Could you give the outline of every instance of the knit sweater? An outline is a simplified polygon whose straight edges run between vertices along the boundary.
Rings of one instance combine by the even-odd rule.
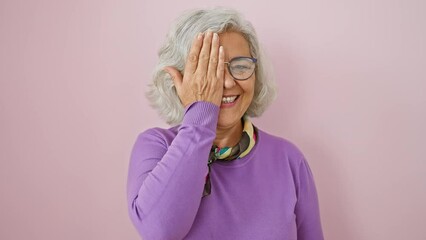
[[[311,171],[303,155],[295,145],[284,139],[269,134],[259,129],[257,135],[257,144],[246,157],[229,162],[216,162],[211,165],[211,195],[202,197],[208,167],[207,162],[211,147],[215,138],[219,109],[216,105],[206,102],[195,102],[186,109],[182,124],[168,129],[154,128],[141,133],[136,140],[130,159],[127,190],[129,214],[134,225],[144,240],[162,240],[185,239],[206,240],[210,239],[227,240],[270,240],[322,240],[323,236],[321,227],[317,194]]]

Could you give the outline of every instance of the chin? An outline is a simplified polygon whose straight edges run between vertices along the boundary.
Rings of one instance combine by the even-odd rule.
[[[239,123],[241,123],[241,120],[242,116],[239,117],[234,115],[235,116],[223,116],[219,115],[218,123],[217,126],[221,128],[230,128],[238,124]]]

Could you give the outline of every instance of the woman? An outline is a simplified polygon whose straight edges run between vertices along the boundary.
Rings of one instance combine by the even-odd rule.
[[[134,146],[130,162],[128,180],[128,201],[130,217],[143,239],[221,239],[287,239],[323,239],[321,228],[317,195],[311,171],[301,152],[289,141],[269,134],[253,126],[248,116],[260,116],[275,95],[271,80],[266,75],[256,35],[252,25],[233,10],[221,8],[191,11],[180,18],[170,32],[166,42],[159,52],[159,62],[148,97],[168,123],[177,125],[168,129],[153,128],[140,134]]]

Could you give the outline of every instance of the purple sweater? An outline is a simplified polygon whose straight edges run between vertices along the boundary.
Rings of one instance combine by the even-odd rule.
[[[144,240],[194,239],[199,240],[217,239],[222,240],[270,240],[280,239],[285,240],[322,240],[323,236],[321,227],[317,194],[312,174],[304,157],[297,147],[288,141],[268,134],[260,130],[258,132],[256,145],[246,157],[230,162],[216,162],[211,165],[211,179],[212,187],[210,196],[202,197],[206,174],[208,173],[207,160],[215,135],[219,109],[216,105],[206,102],[195,102],[187,108],[181,125],[167,129],[153,128],[140,134],[133,148],[129,167],[128,182],[128,203],[130,218]]]

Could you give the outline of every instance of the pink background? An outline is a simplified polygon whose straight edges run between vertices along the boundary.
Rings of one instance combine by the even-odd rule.
[[[306,155],[314,172],[319,193],[325,237],[331,240],[381,240],[426,239],[426,165],[425,161],[426,111],[426,2],[422,0],[300,1],[252,1],[248,0],[220,1],[210,4],[207,0],[149,1],[76,0],[72,1],[42,0],[37,1],[1,0],[0,5],[0,180],[0,239],[8,240],[85,239],[140,239],[127,217],[125,185],[129,155],[137,134],[144,129],[155,126],[166,126],[149,106],[143,95],[157,59],[156,53],[173,19],[187,8],[223,5],[236,7],[254,24],[274,68],[280,96],[262,118],[254,122],[263,129],[289,139],[298,145]]]

